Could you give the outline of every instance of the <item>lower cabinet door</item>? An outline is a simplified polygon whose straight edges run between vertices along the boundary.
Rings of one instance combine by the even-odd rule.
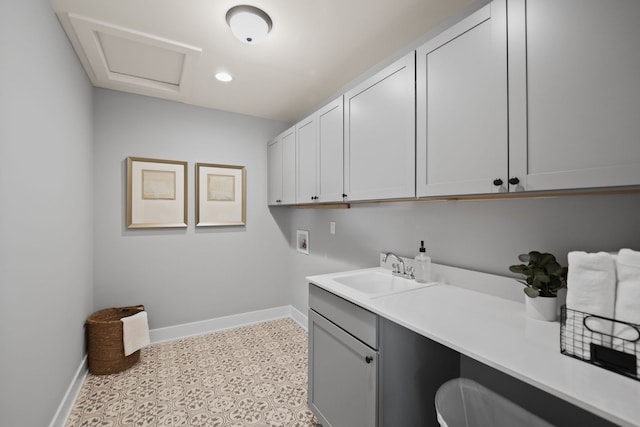
[[[377,377],[378,353],[312,310],[309,311],[309,405],[324,427],[377,427]]]

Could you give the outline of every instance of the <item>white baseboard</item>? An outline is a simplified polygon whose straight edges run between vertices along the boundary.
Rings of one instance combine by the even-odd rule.
[[[162,328],[150,330],[151,343],[154,344],[239,327],[287,317],[291,318],[307,331],[307,316],[290,305],[234,315]],[[49,427],[63,427],[69,415],[86,376],[88,372],[87,357],[85,356],[54,417]]]
[[[229,329],[286,317],[291,317],[306,330],[306,316],[291,306],[282,306],[279,307],[217,318],[201,321],[150,330],[150,339],[152,344],[164,342]]]
[[[73,405],[81,389],[83,383],[88,372],[87,356],[85,355],[82,360],[80,365],[69,387],[66,392],[62,401],[49,427],[64,427],[67,419],[73,407]]]
[[[301,312],[294,307],[293,306],[289,306],[290,310],[290,317],[294,320],[306,331],[308,331],[308,316],[305,314]]]

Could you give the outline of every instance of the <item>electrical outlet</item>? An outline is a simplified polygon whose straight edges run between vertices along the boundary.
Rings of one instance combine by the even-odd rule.
[[[333,222],[330,222],[330,234],[335,234],[335,222],[331,221]]]

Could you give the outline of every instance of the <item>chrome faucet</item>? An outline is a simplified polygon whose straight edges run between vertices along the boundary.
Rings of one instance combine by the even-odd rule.
[[[388,257],[391,256],[395,258],[401,264],[393,264],[393,269],[392,273],[399,276],[406,277],[412,276],[412,274],[407,274],[404,261],[403,262],[402,258],[392,252],[386,252],[382,258],[382,262],[387,262]],[[400,269],[400,265],[401,265],[402,269],[401,271]]]

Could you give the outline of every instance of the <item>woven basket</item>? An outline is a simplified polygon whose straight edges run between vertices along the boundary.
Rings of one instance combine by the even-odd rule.
[[[123,329],[121,318],[133,315],[145,310],[143,305],[117,308],[109,308],[95,312],[87,319],[86,324],[88,355],[88,370],[93,374],[101,375],[117,373],[129,368],[140,360],[140,349],[128,356],[124,356]]]

